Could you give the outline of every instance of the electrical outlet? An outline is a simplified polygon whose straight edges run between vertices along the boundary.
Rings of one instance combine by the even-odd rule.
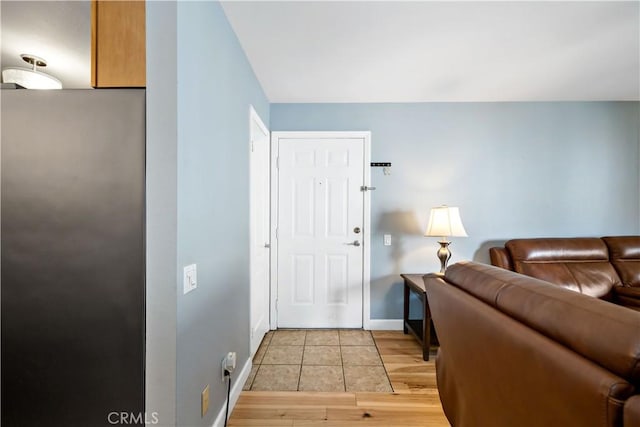
[[[389,234],[385,234],[383,240],[384,246],[391,246],[391,235]]]
[[[202,417],[204,417],[208,411],[209,407],[209,395],[210,387],[208,384],[204,389],[201,394],[201,413]]]
[[[227,376],[225,373],[225,371],[231,374],[235,370],[236,364],[236,352],[229,352],[223,359],[221,365],[221,371],[222,381],[224,382]]]

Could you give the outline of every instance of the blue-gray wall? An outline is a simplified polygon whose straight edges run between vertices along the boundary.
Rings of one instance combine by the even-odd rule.
[[[399,274],[438,271],[436,238],[424,238],[430,207],[445,204],[459,207],[469,238],[452,238],[452,260],[473,259],[488,263],[488,247],[516,237],[545,236],[599,236],[609,234],[638,234],[640,230],[639,102],[596,102],[592,103],[427,103],[405,104],[271,104],[271,131],[311,131],[370,130],[372,134],[372,162],[392,162],[392,175],[384,176],[380,168],[372,169],[372,185],[378,188],[372,193],[371,296],[371,317],[375,319],[401,318],[402,296]],[[383,234],[392,234],[392,247],[383,246]]]
[[[219,364],[226,351],[237,351],[241,368],[249,357],[249,154],[249,103],[274,130],[372,130],[372,161],[393,161],[392,176],[383,176],[381,169],[373,169],[372,180],[377,189],[372,196],[372,318],[401,318],[400,272],[431,272],[438,268],[436,239],[422,237],[430,207],[443,203],[459,206],[470,238],[453,238],[453,262],[467,257],[487,262],[487,247],[513,237],[623,234],[640,232],[640,178],[639,103],[629,103],[285,104],[269,104],[218,2],[148,2],[147,7],[148,112],[147,137],[148,256],[147,283],[147,412],[161,411],[161,425],[210,426],[225,401],[224,385],[219,378]],[[198,289],[182,296],[182,267],[192,263],[198,264]],[[200,418],[200,393],[207,383],[211,385],[211,406],[208,416]],[[393,234],[393,246],[382,246],[382,234]]]
[[[145,406],[149,419],[158,419],[158,426],[175,426],[176,412],[176,335],[177,309],[176,305],[177,241],[177,91],[176,2],[151,1],[146,3],[146,34],[147,124],[146,195],[146,331]],[[154,411],[157,417],[152,418]]]
[[[178,119],[177,256],[177,426],[210,426],[223,405],[226,395],[226,385],[220,380],[220,363],[227,351],[235,351],[238,355],[238,373],[249,357],[249,108],[252,104],[265,123],[269,123],[269,105],[219,2],[177,2]],[[198,288],[186,295],[182,295],[182,268],[193,263],[197,264]],[[203,419],[200,413],[200,394],[208,383],[211,388],[211,409]]]
[[[149,415],[156,411],[162,426],[210,426],[223,407],[226,396],[226,384],[220,380],[220,362],[228,351],[238,352],[238,370],[248,361],[249,354],[249,108],[252,104],[265,123],[269,123],[269,104],[218,2],[180,2],[147,2],[147,316],[146,409]],[[182,267],[193,263],[198,267],[198,288],[186,295],[182,291]],[[206,417],[201,417],[201,391],[210,384],[210,408]]]

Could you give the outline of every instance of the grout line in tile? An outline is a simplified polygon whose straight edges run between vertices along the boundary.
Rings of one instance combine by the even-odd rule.
[[[298,374],[298,380],[296,390],[300,391],[300,389],[301,373],[303,364],[305,348],[306,346],[307,330],[304,330],[304,336],[302,350],[303,354],[300,363],[300,368]]]
[[[371,336],[379,358],[383,368],[391,389],[392,389],[392,392],[396,392],[393,386],[386,367],[382,359],[382,357],[380,353],[380,348],[379,350],[378,344],[374,338],[373,340],[373,336]],[[370,330],[369,333],[372,335]]]
[[[302,368],[302,364],[301,363],[300,368],[298,374],[298,380],[296,390],[299,391],[300,391],[301,372]]]
[[[253,385],[262,365],[260,364],[258,364],[258,366],[256,370],[256,372],[252,381],[251,382],[249,389],[250,390],[252,390],[253,386]]]
[[[342,345],[339,345],[340,354],[341,368],[342,373],[343,377],[343,386],[345,393],[346,391],[346,376],[344,370],[344,363],[342,349]],[[339,339],[339,344],[340,342],[340,337]]]

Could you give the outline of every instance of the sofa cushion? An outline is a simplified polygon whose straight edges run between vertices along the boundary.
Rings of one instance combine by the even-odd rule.
[[[568,289],[599,298],[607,298],[613,287],[622,284],[614,268],[609,262],[608,248],[600,238],[540,238],[538,239],[516,239],[508,241],[505,245],[511,256],[513,265],[516,272],[540,279]]]
[[[640,312],[617,306],[608,302],[571,292],[548,283],[495,267],[471,262],[461,262],[448,267],[445,277],[447,281],[490,304],[499,310],[604,367],[629,380],[636,385],[640,385],[640,318]]]
[[[640,236],[619,236],[615,237],[603,237],[602,239],[606,244],[609,251],[610,260],[617,272],[624,286],[640,287]]]
[[[621,286],[614,288],[614,302],[618,304],[635,310],[640,311],[640,287],[634,287]]]

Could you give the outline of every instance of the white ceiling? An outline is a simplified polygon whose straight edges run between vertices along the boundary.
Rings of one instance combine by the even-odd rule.
[[[51,1],[14,1],[2,0],[0,4],[1,33],[0,62],[3,68],[10,66],[29,67],[19,56],[24,53],[38,56],[46,60],[49,65],[39,70],[61,79],[64,88],[89,88],[91,77],[91,0]]]
[[[579,100],[640,100],[640,1],[535,2],[381,1],[232,1],[221,3],[270,102],[381,102]],[[90,0],[54,1],[17,1],[1,0],[1,66],[27,66],[18,55],[29,53],[45,58],[49,64],[44,71],[60,78],[66,88],[90,88]]]
[[[366,1],[316,1],[260,2],[231,1],[223,3],[224,10],[244,49],[269,100],[275,103],[302,102],[391,102],[462,101],[640,100],[640,2],[575,2],[548,2]]]

